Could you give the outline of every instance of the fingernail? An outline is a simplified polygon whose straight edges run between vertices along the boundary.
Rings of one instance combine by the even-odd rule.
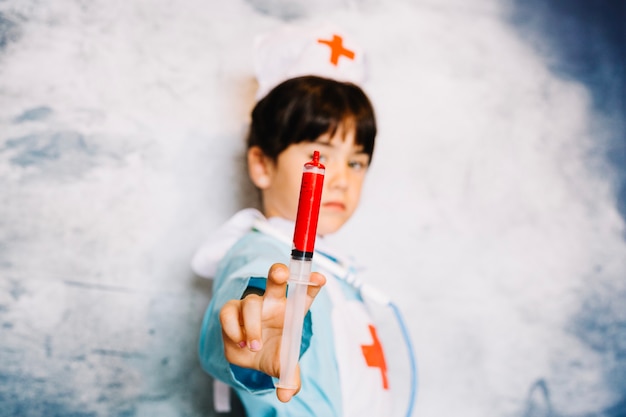
[[[260,350],[261,346],[261,344],[258,340],[254,340],[250,342],[250,348],[252,351],[256,351]]]
[[[246,345],[247,344],[246,341],[242,341],[238,343],[238,345],[240,348],[244,348]]]

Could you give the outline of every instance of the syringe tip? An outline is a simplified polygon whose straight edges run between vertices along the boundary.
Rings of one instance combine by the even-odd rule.
[[[319,151],[314,151],[313,154],[313,161],[311,161],[315,164],[318,164],[319,162],[320,155]]]

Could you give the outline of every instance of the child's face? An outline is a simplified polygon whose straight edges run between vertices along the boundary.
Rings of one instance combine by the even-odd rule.
[[[314,142],[302,142],[290,145],[279,155],[275,164],[269,164],[268,171],[269,179],[268,186],[263,189],[263,203],[266,217],[278,216],[295,221],[301,184],[303,165],[312,159],[313,151],[317,149],[320,153],[320,162],[326,167],[317,233],[323,235],[335,232],[348,221],[358,206],[364,179],[369,162],[369,156],[363,152],[362,147],[355,144],[354,129],[349,130],[344,136],[344,129],[338,129],[334,137],[327,134],[321,136]]]

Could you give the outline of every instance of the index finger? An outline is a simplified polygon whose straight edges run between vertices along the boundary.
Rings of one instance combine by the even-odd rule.
[[[280,263],[276,263],[271,266],[269,271],[265,289],[264,298],[271,298],[280,299],[286,297],[287,282],[289,278],[289,268],[284,264]]]
[[[268,273],[268,278],[264,295],[266,297],[278,299],[286,297],[287,285],[290,276],[290,272],[287,266],[281,263],[277,263],[272,265]],[[307,293],[308,297],[307,304],[307,309],[326,282],[326,278],[320,272],[312,272],[309,277],[310,283]]]

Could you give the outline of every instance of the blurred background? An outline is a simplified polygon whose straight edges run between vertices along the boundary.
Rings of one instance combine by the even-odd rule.
[[[626,60],[625,3],[620,0],[353,0],[233,0],[229,1],[59,0],[54,2],[3,0],[0,9],[0,416],[214,416],[211,379],[200,369],[195,350],[201,318],[211,296],[210,282],[194,276],[188,264],[195,248],[229,216],[255,199],[243,171],[244,135],[256,88],[252,63],[253,37],[281,24],[331,22],[354,34],[368,54],[369,80],[365,87],[377,110],[380,127],[376,151],[359,212],[333,240],[362,265],[365,280],[383,289],[404,309],[420,364],[416,417],[626,417]],[[400,348],[391,341],[388,351]]]

